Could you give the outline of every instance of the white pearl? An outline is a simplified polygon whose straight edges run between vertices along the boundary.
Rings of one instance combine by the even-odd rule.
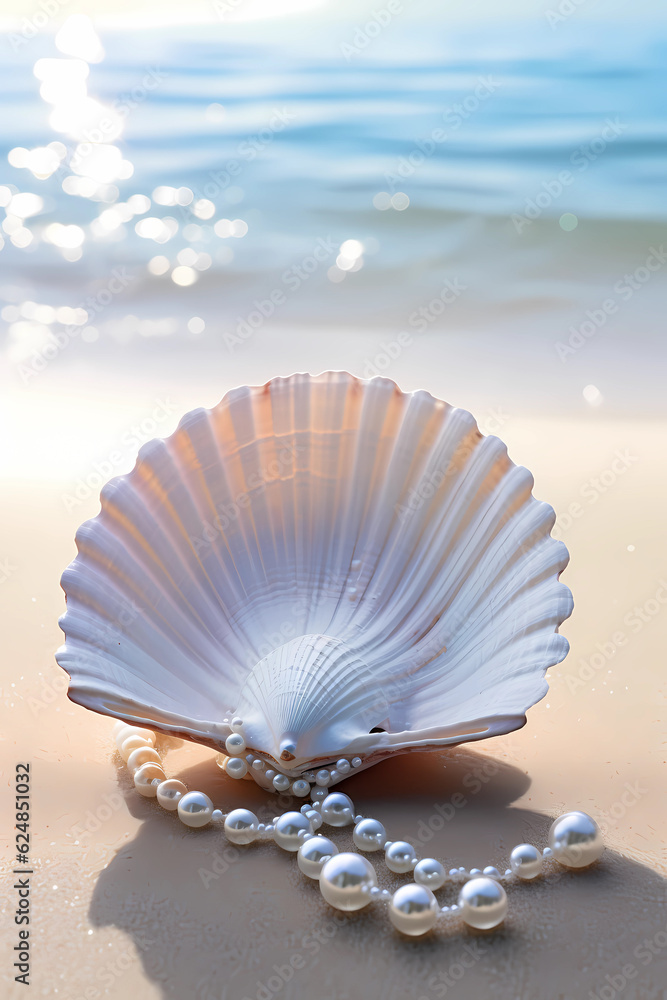
[[[339,759],[336,763],[336,769],[342,774],[346,774],[351,770],[351,766],[350,762],[346,759]]]
[[[507,909],[507,899],[505,891],[501,884],[494,879],[486,877],[480,877],[469,880],[462,888],[458,898],[458,905],[462,918],[468,926],[480,929],[490,929],[501,923],[505,916]]]
[[[553,853],[553,857],[561,864],[570,868],[586,867],[598,859],[604,850],[604,844],[601,832],[595,820],[586,813],[579,811],[572,811],[561,816],[553,823],[549,833],[549,845]]]
[[[351,761],[351,765],[353,768],[357,768],[362,765],[362,761],[360,757],[354,757]]]
[[[329,784],[330,780],[330,772],[326,769],[321,769],[316,774],[316,783],[318,786],[325,787]]]
[[[382,823],[375,819],[371,818],[366,818],[357,823],[353,832],[353,841],[358,850],[366,852],[374,852],[382,849],[386,841],[386,831]]]
[[[283,792],[287,790],[290,786],[290,780],[288,776],[280,773],[277,773],[273,779],[272,783],[275,790],[279,792]]]
[[[145,737],[134,734],[127,737],[119,748],[121,756],[126,763],[130,755],[135,749],[144,748],[152,748],[152,744]]]
[[[251,843],[257,838],[258,834],[259,821],[257,816],[250,810],[243,808],[238,808],[231,811],[225,819],[224,826],[224,832],[226,837],[231,843],[239,845],[246,845]]]
[[[426,933],[434,926],[439,910],[437,902],[431,890],[422,885],[412,883],[400,887],[393,895],[389,908],[389,915],[391,922],[395,928],[404,934],[411,936],[418,936]]]
[[[301,845],[300,832],[311,832],[310,820],[299,812],[289,811],[277,818],[274,825],[274,841],[282,848],[287,851],[294,852],[298,851]]]
[[[187,788],[184,783],[176,779],[168,779],[163,781],[157,786],[156,795],[158,803],[165,809],[169,811],[176,811],[180,798],[187,792]]]
[[[328,859],[338,853],[338,847],[328,838],[321,836],[313,836],[300,845],[297,855],[298,868],[307,876],[312,879],[319,879],[322,868]]]
[[[333,784],[337,782],[342,776],[338,770],[334,768],[330,772],[330,779],[329,784]]]
[[[211,818],[211,822],[218,824],[224,822],[225,816],[222,810],[216,808],[213,811]]]
[[[237,732],[241,729],[243,725],[243,720],[237,716],[233,718],[229,727],[236,732]]]
[[[526,880],[530,880],[538,876],[542,869],[542,858],[540,853],[534,846],[527,844],[520,844],[513,849],[510,856],[510,865],[512,872],[520,878]]]
[[[292,783],[291,790],[294,795],[302,798],[309,794],[310,790],[310,786],[308,782],[302,779],[297,779]]]
[[[147,762],[138,768],[134,774],[134,780],[135,788],[145,797],[156,797],[157,786],[152,783],[156,778],[161,782],[166,778],[164,771],[161,766],[152,762]]]
[[[148,740],[151,745],[155,745],[156,741],[156,737],[154,732],[148,729],[138,727],[127,724],[123,724],[123,726],[118,732],[115,738],[116,745],[120,751],[123,741],[132,736],[141,736]]]
[[[498,879],[501,877],[500,873],[496,867],[492,866],[488,866],[484,868],[483,873],[485,876],[494,878]]]
[[[389,869],[393,872],[403,874],[412,871],[415,866],[416,858],[416,854],[414,848],[409,843],[401,841],[394,841],[387,849],[385,853],[385,861]]]
[[[342,827],[350,824],[354,822],[354,806],[352,801],[346,794],[339,792],[333,792],[326,797],[322,803],[321,814],[324,823],[334,827]]]
[[[425,886],[432,890],[437,890],[446,882],[446,872],[442,864],[434,858],[427,858],[418,862],[414,869],[414,880],[418,885]]]
[[[225,766],[226,773],[231,777],[235,779],[243,779],[247,773],[248,769],[247,762],[242,758],[236,757],[227,759]]]
[[[202,792],[198,791],[189,791],[179,801],[177,806],[179,819],[187,826],[194,828],[198,828],[204,826],[210,822],[213,811],[213,804],[209,796]]]
[[[321,814],[315,810],[310,810],[304,814],[310,822],[313,830],[317,830],[322,826],[323,822]]]
[[[368,905],[371,899],[370,891],[377,883],[375,870],[368,860],[361,855],[347,852],[336,855],[325,863],[320,874],[319,884],[322,895],[327,902],[337,909],[345,911],[356,911]]]
[[[145,763],[154,763],[161,766],[161,759],[157,752],[151,747],[144,746],[131,751],[127,761],[128,770],[133,771]]]
[[[241,754],[246,748],[246,744],[242,735],[238,732],[234,732],[227,737],[225,741],[225,746],[228,753],[233,756]]]
[[[273,779],[278,772],[277,773],[274,769],[268,768],[265,772],[265,776],[268,781],[272,782]]]
[[[310,796],[313,803],[319,802],[320,803],[327,797],[329,793],[325,787],[316,786],[311,788]]]
[[[252,763],[252,768],[257,771],[263,771],[265,767],[265,763],[259,758],[255,758]]]

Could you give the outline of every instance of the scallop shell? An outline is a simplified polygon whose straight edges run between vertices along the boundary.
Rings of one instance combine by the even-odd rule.
[[[555,517],[552,507],[532,497],[532,474],[511,462],[500,439],[480,434],[473,416],[424,392],[404,393],[386,377],[364,381],[342,372],[328,372],[316,377],[300,374],[230,391],[216,407],[188,412],[171,437],[144,445],[132,473],[112,480],[101,491],[101,512],[77,532],[78,555],[62,576],[68,607],[61,624],[67,638],[56,659],[70,675],[69,698],[92,710],[222,749],[234,716],[240,717],[247,751],[293,778],[356,756],[364,768],[394,753],[441,747],[507,733],[524,725],[526,710],[546,694],[545,670],[565,657],[569,645],[556,629],[572,612],[571,592],[557,579],[569,560],[565,546],[549,536]],[[250,772],[266,786],[263,771]]]

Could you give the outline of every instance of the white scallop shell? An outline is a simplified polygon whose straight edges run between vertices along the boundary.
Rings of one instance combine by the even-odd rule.
[[[531,473],[511,462],[500,439],[481,435],[472,416],[424,392],[402,393],[390,379],[359,380],[346,373],[330,372],[316,377],[300,374],[230,391],[216,408],[187,413],[172,436],[143,446],[134,471],[105,485],[100,514],[77,531],[78,555],[62,576],[68,609],[61,623],[67,638],[56,659],[71,676],[69,697],[90,709],[222,749],[232,716],[241,716],[247,748],[292,776],[358,755],[364,767],[392,753],[459,743],[513,731],[525,723],[525,711],[546,694],[545,670],[565,657],[569,644],[556,630],[573,609],[570,591],[557,580],[569,558],[564,545],[550,537],[554,510],[531,496]]]

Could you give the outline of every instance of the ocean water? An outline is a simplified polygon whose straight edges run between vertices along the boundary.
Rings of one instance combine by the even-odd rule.
[[[100,33],[105,57],[77,67],[39,61],[63,57],[50,34],[24,41],[5,35],[0,116],[0,193],[5,206],[4,247],[0,255],[4,358],[12,378],[27,379],[20,365],[34,366],[56,336],[77,341],[76,350],[59,350],[63,366],[76,357],[126,359],[133,352],[188,353],[196,343],[230,356],[247,348],[250,335],[278,330],[409,332],[439,345],[449,337],[522,329],[555,344],[610,299],[619,307],[607,326],[619,340],[642,336],[654,343],[664,280],[659,246],[666,236],[667,108],[664,79],[667,39],[665,26],[578,22],[575,15],[553,28],[544,21],[449,26],[443,18],[401,25],[397,17],[374,37],[345,23],[295,32],[293,21]],[[23,163],[28,151],[56,145],[36,163],[59,161],[52,175],[40,179]],[[40,196],[31,202],[11,201],[18,193]]]

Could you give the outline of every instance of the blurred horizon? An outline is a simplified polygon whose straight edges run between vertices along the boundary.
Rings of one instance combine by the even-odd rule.
[[[361,9],[328,5],[262,20],[254,0],[205,5],[206,12],[256,10],[254,22],[168,25],[168,7],[144,4],[135,9],[152,27],[117,30],[123,6],[114,4],[115,29],[104,5],[39,0],[15,35],[1,35],[3,101],[0,107],[0,206],[4,207],[0,259],[0,381],[7,415],[18,415],[17,456],[36,408],[67,393],[62,414],[118,392],[133,408],[137,393],[153,396],[177,387],[190,400],[200,391],[210,405],[232,386],[298,370],[346,369],[363,377],[386,374],[407,389],[422,387],[482,414],[500,404],[518,413],[573,419],[665,417],[667,406],[662,388],[667,349],[662,333],[666,235],[667,113],[663,100],[667,29],[654,4],[547,2],[526,19],[527,4],[510,4],[500,24],[479,14],[491,6],[408,4],[395,0]],[[48,3],[59,14],[34,31],[30,18]]]

